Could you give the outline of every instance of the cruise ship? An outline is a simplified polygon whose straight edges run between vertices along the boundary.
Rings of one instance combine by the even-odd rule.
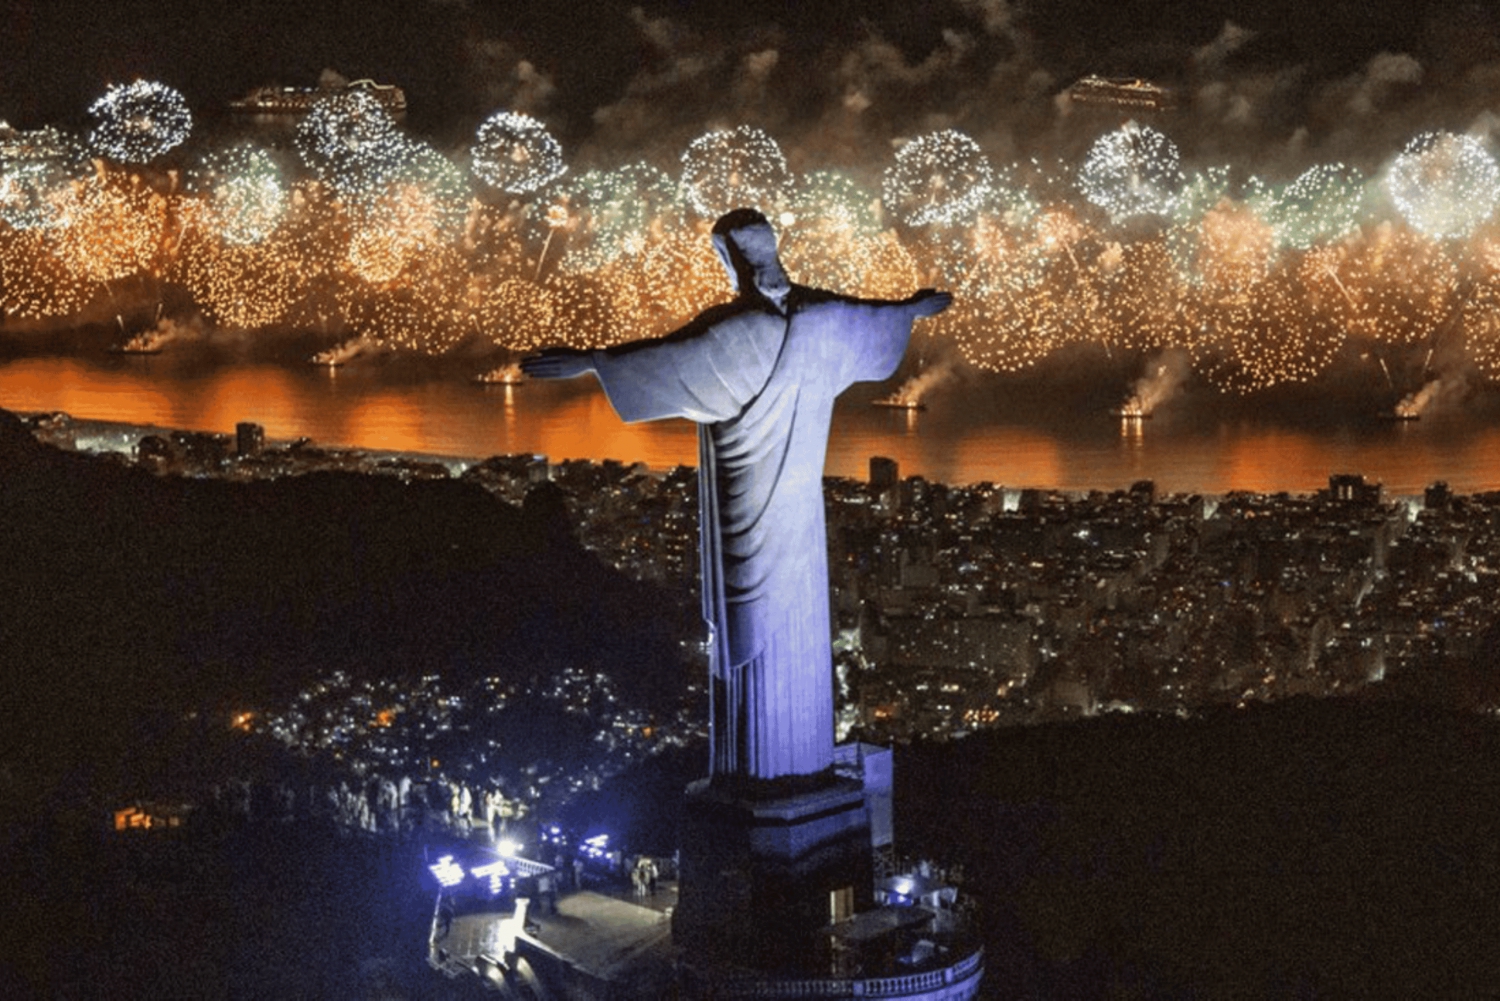
[[[362,91],[372,96],[393,115],[406,110],[405,92],[398,86],[378,83],[369,79],[361,79],[338,86],[297,87],[287,86],[263,86],[252,89],[243,97],[229,102],[229,107],[236,111],[255,114],[296,115],[306,114],[317,100],[326,96],[353,91]]]
[[[21,130],[13,128],[8,122],[0,119],[0,159],[8,161],[64,161],[74,152],[73,146],[68,139],[59,129],[49,126],[34,130]]]
[[[1069,88],[1068,93],[1072,100],[1081,104],[1103,105],[1153,111],[1165,111],[1176,107],[1176,97],[1172,90],[1139,78],[1103,78],[1096,75],[1089,75],[1079,80]]]

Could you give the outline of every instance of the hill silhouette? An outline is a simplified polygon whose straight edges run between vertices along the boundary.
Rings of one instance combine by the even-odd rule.
[[[1500,985],[1500,944],[1491,932],[1500,913],[1500,728],[1490,719],[1400,701],[1298,700],[1193,719],[1120,717],[985,733],[948,745],[918,745],[897,757],[898,842],[964,862],[970,888],[984,900],[989,955],[987,979],[992,996],[1095,997],[1490,997]]]
[[[403,678],[436,673],[456,685],[477,678],[542,679],[566,666],[603,669],[646,702],[681,692],[678,597],[625,578],[580,548],[561,523],[561,501],[548,495],[519,509],[472,483],[322,472],[251,483],[155,476],[121,462],[62,451],[38,443],[16,416],[0,411],[0,663],[6,664],[3,695],[12,718],[0,743],[0,760],[51,756],[59,762],[111,754],[151,714],[283,699],[315,678],[340,669],[355,677]]]

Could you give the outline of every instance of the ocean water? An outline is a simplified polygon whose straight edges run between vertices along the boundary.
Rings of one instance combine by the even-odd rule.
[[[894,457],[903,473],[951,483],[980,482],[1069,490],[1116,489],[1147,478],[1166,492],[1313,491],[1333,473],[1360,473],[1398,494],[1411,494],[1440,479],[1461,492],[1500,489],[1500,424],[1493,399],[1438,408],[1417,422],[1381,420],[1377,398],[1352,397],[1332,404],[1312,399],[1264,405],[1190,392],[1161,406],[1149,421],[1123,422],[1109,414],[1111,384],[1053,386],[990,377],[953,383],[932,390],[923,411],[901,411],[869,405],[896,384],[857,386],[841,398],[829,440],[828,474],[865,478],[871,455]],[[169,351],[153,356],[83,354],[16,357],[0,361],[0,407],[23,412],[62,410],[81,418],[228,432],[241,420],[262,423],[273,440],[306,436],[321,444],[470,457],[526,452],[553,458],[617,459],[662,468],[696,463],[696,430],[686,420],[627,425],[619,421],[593,379],[503,387],[475,385],[466,372],[361,359],[339,369],[266,361],[227,360]]]

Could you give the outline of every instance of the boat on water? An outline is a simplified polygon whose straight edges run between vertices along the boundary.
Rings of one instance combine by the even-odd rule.
[[[162,353],[165,343],[165,338],[150,332],[135,335],[122,342],[111,346],[107,349],[109,353],[115,354],[138,355],[154,355]]]
[[[918,400],[893,397],[872,400],[871,406],[911,411],[923,411],[927,409],[925,405]]]
[[[472,382],[476,384],[488,386],[493,385],[510,386],[521,385],[526,381],[526,377],[518,364],[510,364],[474,375]]]

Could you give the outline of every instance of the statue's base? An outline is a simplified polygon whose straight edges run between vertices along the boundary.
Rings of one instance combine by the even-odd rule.
[[[869,819],[861,784],[829,776],[811,788],[788,793],[772,788],[717,788],[705,780],[689,786],[681,831],[679,900],[673,914],[673,941],[689,957],[770,971],[806,970],[826,964],[826,957],[817,956],[818,931],[835,919],[871,905],[873,880]]]

